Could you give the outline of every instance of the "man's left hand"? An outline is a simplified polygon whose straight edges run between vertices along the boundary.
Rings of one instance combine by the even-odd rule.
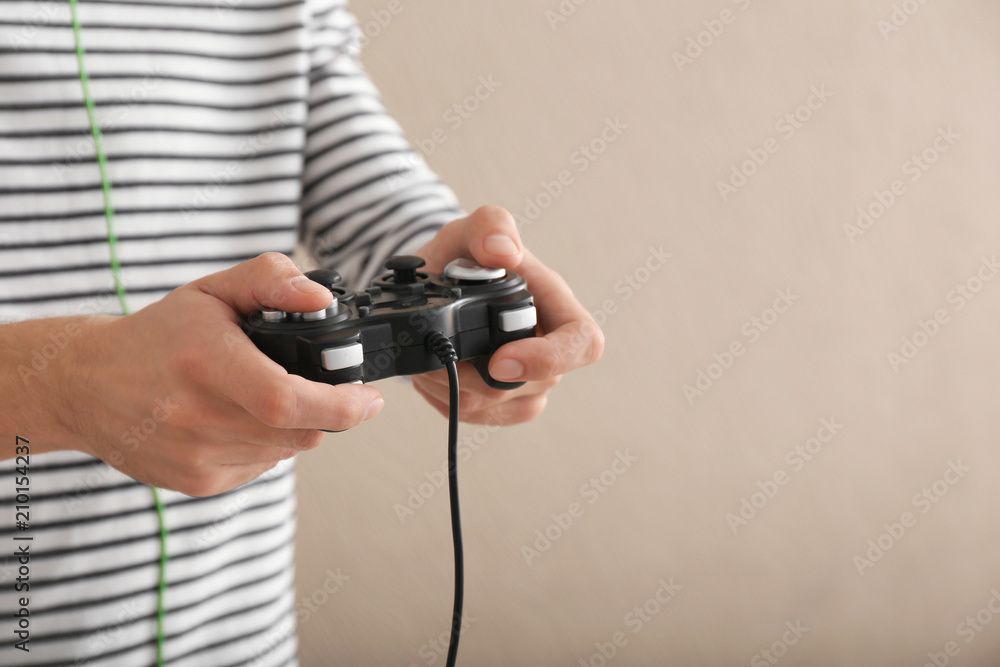
[[[603,352],[604,336],[594,319],[576,299],[566,282],[555,272],[544,265],[523,246],[512,215],[500,207],[485,206],[478,209],[469,216],[447,224],[417,254],[425,259],[428,271],[440,273],[448,262],[460,257],[471,258],[481,265],[514,270],[525,278],[535,301],[538,314],[537,337],[508,343],[493,354],[488,370],[494,379],[507,382],[527,382],[522,387],[512,390],[499,390],[488,387],[469,363],[459,363],[460,397],[460,419],[465,422],[509,425],[532,420],[544,410],[549,392],[567,372],[597,361]],[[449,393],[446,371],[440,370],[412,377],[414,386],[427,401],[444,415],[448,414]]]

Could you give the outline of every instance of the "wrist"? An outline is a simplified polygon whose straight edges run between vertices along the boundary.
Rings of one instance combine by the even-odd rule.
[[[94,439],[100,431],[100,421],[104,419],[107,411],[107,391],[110,380],[109,373],[114,372],[116,365],[111,353],[115,347],[115,327],[123,319],[119,316],[88,315],[66,318],[59,330],[69,336],[68,344],[42,385],[49,400],[49,411],[53,421],[53,432],[58,441],[55,448],[62,450],[70,449],[97,456]]]
[[[7,371],[0,386],[8,408],[0,419],[5,431],[11,431],[10,442],[16,434],[28,438],[35,453],[72,449],[92,454],[82,427],[96,416],[85,405],[100,381],[95,376],[101,365],[96,344],[99,337],[115,318],[102,316],[73,316],[28,321],[4,326],[3,332],[4,352],[0,354]]]

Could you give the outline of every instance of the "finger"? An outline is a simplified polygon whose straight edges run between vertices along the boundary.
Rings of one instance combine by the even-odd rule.
[[[265,446],[278,449],[290,449],[298,451],[307,451],[316,447],[321,443],[323,435],[320,431],[311,429],[281,429],[265,425],[239,405],[221,398],[216,400],[201,401],[197,407],[187,410],[185,417],[185,428],[201,437],[206,437],[222,443],[243,443],[256,446]]]
[[[600,355],[600,350],[603,346],[603,338],[595,322],[574,322],[564,325],[543,337],[529,338],[506,344],[494,354],[489,367],[490,374],[494,379],[505,382],[527,382],[549,380],[594,362]]]
[[[472,258],[484,266],[512,269],[517,268],[524,256],[524,249],[513,216],[503,208],[492,206],[483,206],[468,216],[445,225],[434,238],[421,249],[420,254],[427,262],[428,270],[439,273],[447,263],[459,257]]]
[[[524,260],[518,268],[518,272],[526,281],[538,307],[539,324],[545,332],[553,331],[566,323],[574,321],[594,321],[589,313],[576,298],[571,288],[561,275],[541,262],[532,252],[526,250]]]
[[[414,382],[414,389],[435,409],[443,416],[447,418],[449,417],[449,403],[438,398],[423,386]]]
[[[330,290],[306,278],[290,259],[284,255],[272,252],[263,254],[229,269],[196,280],[189,285],[222,301],[238,312],[245,314],[260,309],[269,308],[293,312],[314,312],[329,306],[332,301]]]
[[[230,442],[226,443],[213,443],[206,459],[206,464],[212,467],[221,466],[257,466],[269,463],[273,463],[291,458],[301,452],[297,449],[253,444],[242,442]]]
[[[214,496],[226,492],[253,481],[276,466],[279,461],[274,460],[248,465],[218,466],[199,472],[194,473],[183,471],[171,478],[174,482],[166,487],[189,496],[200,497]]]
[[[480,410],[464,412],[460,413],[460,420],[466,423],[497,425],[511,425],[530,421],[538,417],[544,410],[547,404],[547,392],[538,394],[518,397]],[[427,402],[445,417],[449,416],[448,404],[440,400],[428,392],[422,386],[414,384],[416,391],[424,397]]]
[[[509,396],[516,392],[524,390],[524,386],[514,390],[502,390],[492,388],[485,384],[476,369],[469,362],[459,362],[457,366],[460,395],[463,399],[468,395],[472,393],[480,394],[493,399],[498,399]],[[446,369],[435,371],[413,376],[413,383],[427,383],[433,385],[435,394],[446,400],[449,394],[449,381]]]
[[[497,406],[494,412],[498,413],[500,423],[507,425],[519,424],[534,420],[544,411],[548,401],[548,393],[544,393],[536,395],[521,397]],[[472,417],[471,423],[489,423],[483,413],[478,413]],[[495,415],[491,418],[496,419]]]
[[[289,449],[297,452],[308,451],[317,447],[322,443],[323,433],[316,429],[284,429],[267,426],[253,418],[243,410],[243,415],[246,419],[235,428],[231,429],[226,439],[231,441],[281,450]]]
[[[280,461],[270,461],[254,465],[242,466],[227,466],[223,469],[228,471],[229,481],[225,483],[229,488],[225,490],[231,490],[252,482],[264,474],[272,470]]]
[[[192,481],[199,480],[204,483],[208,483],[220,473],[220,468],[228,466],[258,466],[287,459],[296,455],[300,451],[289,448],[281,448],[249,444],[240,442],[226,441],[192,432],[188,437],[168,444],[171,451],[169,455],[161,457],[155,465],[158,477],[166,475],[167,479],[184,478]]]
[[[267,426],[250,417],[248,413],[244,413],[247,421],[231,431],[228,440],[254,446],[264,447],[281,450],[289,449],[297,452],[308,451],[319,446],[323,439],[322,431],[315,429],[283,429]]]
[[[476,411],[505,400],[509,400],[514,392],[493,389],[484,384],[474,369],[470,369],[472,376],[465,381],[460,381],[460,394],[459,398],[460,416]],[[450,404],[450,391],[449,386],[421,376],[413,378],[414,386],[422,390],[442,404],[446,406]],[[527,385],[513,391],[524,391]]]
[[[462,411],[475,412],[519,397],[538,394],[549,391],[560,381],[561,375],[541,382],[531,382],[512,390],[501,390],[492,388],[485,384],[474,367],[466,363],[459,363],[460,408]],[[436,371],[413,377],[413,384],[420,387],[443,404],[447,405],[450,399],[450,390],[448,385],[447,376]]]
[[[367,385],[340,384],[335,386],[311,381],[296,375],[287,375],[255,387],[246,386],[241,389],[236,401],[265,425],[280,429],[319,429],[329,431],[345,431],[378,414],[384,406],[384,401],[377,389]]]
[[[594,319],[575,298],[570,288],[560,276],[537,260],[531,252],[527,252],[519,270],[527,280],[535,300],[542,330],[547,332],[544,336],[519,340],[503,346],[491,358],[489,369],[491,376],[500,381],[527,381],[548,379],[594,362],[603,354],[604,336]]]
[[[336,431],[346,430],[377,414],[384,405],[380,392],[372,386],[351,384],[333,385],[312,381],[289,373],[257,349],[235,324],[223,336],[214,336],[195,353],[199,355],[202,369],[210,369],[204,376],[203,381],[209,390],[218,393],[240,406],[265,425],[280,429],[320,429]]]
[[[461,422],[486,424],[497,426],[507,425],[496,405],[490,405],[478,410],[470,410],[460,402],[460,409],[459,418]],[[443,399],[438,398],[437,393],[426,386],[414,382],[414,388],[430,405],[446,418],[450,418],[450,401],[447,397]]]

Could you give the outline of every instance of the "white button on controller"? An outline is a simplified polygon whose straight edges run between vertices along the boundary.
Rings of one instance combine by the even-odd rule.
[[[445,267],[444,272],[445,276],[454,280],[481,281],[487,281],[504,278],[507,272],[501,268],[493,268],[483,267],[471,259],[459,258],[451,262]]]
[[[319,321],[338,314],[339,310],[339,304],[338,299],[334,297],[330,306],[325,309],[319,311],[303,313],[301,318],[305,321]]]
[[[264,309],[262,312],[262,319],[266,322],[280,322],[284,321],[286,314],[284,311],[269,309]]]
[[[359,366],[364,362],[363,346],[359,343],[354,344],[324,349],[321,354],[321,362],[322,366],[325,370],[332,371]]]
[[[519,309],[503,311],[499,313],[499,326],[501,331],[510,332],[522,330],[536,325],[537,321],[537,315],[534,305]]]

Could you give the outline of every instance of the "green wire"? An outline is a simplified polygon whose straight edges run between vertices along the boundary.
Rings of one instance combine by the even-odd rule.
[[[105,210],[106,225],[111,259],[111,263],[116,291],[123,313],[128,315],[129,311],[126,301],[126,295],[121,276],[121,269],[117,254],[117,239],[114,229],[114,212],[111,196],[111,182],[108,176],[107,163],[103,145],[103,138],[100,127],[96,120],[96,111],[89,89],[89,78],[85,65],[80,26],[77,13],[77,0],[69,0],[71,9],[76,50],[80,79],[92,134],[94,141],[101,178]]]
[[[69,0],[71,11],[78,69],[101,178],[107,234],[110,253],[110,261],[116,292],[123,314],[128,316],[129,312],[117,251],[117,238],[114,225],[114,209],[112,203],[112,185],[109,177],[101,130],[96,118],[96,112],[89,86],[89,78],[85,64],[85,55],[81,38],[81,31],[77,10],[77,0]],[[164,623],[165,611],[166,571],[168,560],[167,544],[168,532],[166,527],[164,506],[158,488],[150,486],[158,520],[160,539],[160,555],[156,623],[156,665],[160,667],[164,665],[163,651],[165,642]]]
[[[158,487],[150,487],[152,493],[157,514],[160,536],[160,552],[159,575],[157,602],[157,620],[156,629],[157,633],[156,656],[157,667],[163,667],[164,663],[163,653],[165,640],[164,623],[165,612],[166,572],[168,560],[167,542],[168,532],[166,527],[164,507]]]

